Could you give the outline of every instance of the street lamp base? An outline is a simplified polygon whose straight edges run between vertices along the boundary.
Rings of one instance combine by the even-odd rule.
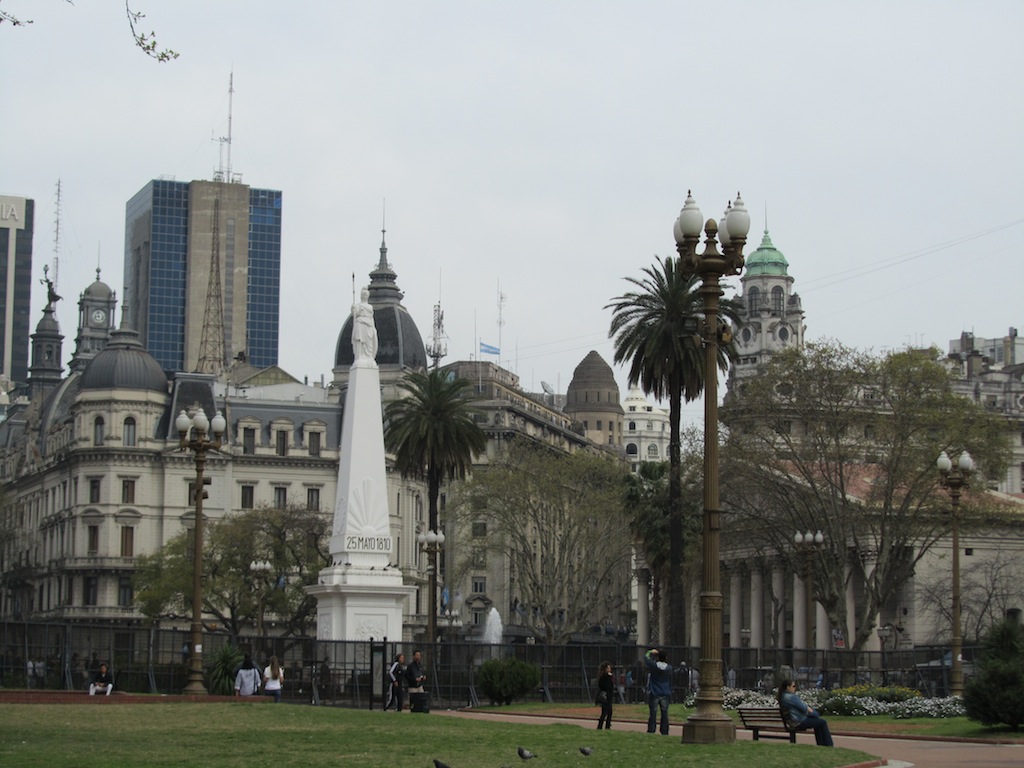
[[[717,717],[710,717],[695,714],[689,717],[683,726],[682,743],[687,744],[725,744],[734,743],[736,739],[736,727],[734,721],[727,716]]]
[[[194,674],[190,673],[188,682],[182,692],[187,695],[207,695],[208,693],[204,686],[202,677],[200,674],[197,678]]]

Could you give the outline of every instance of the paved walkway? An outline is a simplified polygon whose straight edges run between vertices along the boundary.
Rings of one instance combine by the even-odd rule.
[[[858,750],[885,759],[890,768],[1020,768],[1024,765],[1024,744],[1000,744],[896,738],[876,736],[834,734],[834,740],[837,746]],[[459,717],[526,722],[537,724],[558,723],[574,724],[587,728],[594,728],[596,721],[577,718],[515,715],[469,711],[439,710],[433,709],[432,714]],[[646,731],[646,723],[631,721],[617,721],[614,726],[619,730]],[[765,748],[785,748],[789,745],[783,741],[764,741]],[[681,738],[681,725],[673,722],[671,738]],[[799,743],[814,743],[813,734],[799,734]],[[737,738],[751,740],[751,732],[738,728]]]

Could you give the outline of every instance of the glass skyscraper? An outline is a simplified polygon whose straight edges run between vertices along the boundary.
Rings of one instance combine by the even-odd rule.
[[[224,359],[217,361],[217,373],[236,359],[244,359],[258,369],[278,364],[282,203],[282,192],[217,181],[194,181],[152,180],[127,203],[124,274],[129,324],[139,332],[143,343],[166,371],[198,371],[207,339],[220,336]],[[211,281],[211,269],[216,254],[220,274]],[[218,291],[221,299],[220,311],[214,311]]]

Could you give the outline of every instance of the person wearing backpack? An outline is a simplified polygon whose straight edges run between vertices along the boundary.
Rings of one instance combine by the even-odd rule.
[[[259,689],[261,676],[260,671],[254,663],[250,654],[246,654],[241,665],[236,673],[234,687],[236,696],[251,696],[257,693]]]

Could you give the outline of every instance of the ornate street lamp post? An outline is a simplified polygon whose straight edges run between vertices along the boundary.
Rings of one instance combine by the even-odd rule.
[[[191,418],[183,409],[174,423],[179,433],[181,451],[188,450],[193,451],[196,470],[195,489],[195,521],[194,525],[191,645],[188,680],[183,692],[189,694],[207,694],[203,681],[202,658],[202,564],[203,530],[203,500],[206,496],[204,474],[207,452],[221,448],[221,439],[226,428],[226,421],[218,410],[212,422],[200,408]],[[208,439],[208,433],[212,426],[213,439]]]
[[[429,605],[427,633],[428,637],[428,645],[432,649],[437,638],[436,631],[437,607],[437,571],[438,555],[444,547],[445,535],[441,530],[429,530],[425,532],[420,532],[417,537],[421,550],[428,554],[428,577]]]
[[[735,724],[723,711],[722,613],[723,607],[720,579],[720,523],[718,439],[718,334],[727,332],[719,321],[720,279],[725,276],[739,275],[744,265],[743,250],[750,224],[750,217],[739,194],[726,211],[719,225],[711,218],[706,223],[690,193],[673,228],[682,271],[700,277],[704,316],[703,343],[705,353],[704,380],[705,427],[704,438],[704,503],[702,545],[702,590],[700,595],[701,629],[700,688],[696,701],[697,711],[686,720],[682,738],[684,743],[718,743],[735,741]],[[703,252],[696,253],[702,227],[706,237]]]
[[[815,649],[815,636],[816,612],[813,594],[813,560],[815,551],[821,549],[824,542],[824,536],[820,530],[814,533],[809,530],[805,533],[796,532],[794,542],[803,562],[804,603],[805,629],[804,647],[807,652],[807,666],[813,666],[813,653]],[[794,647],[798,639],[794,638]]]
[[[968,487],[970,475],[974,468],[974,463],[967,451],[962,452],[958,459],[956,469],[953,469],[952,462],[944,450],[937,459],[937,466],[940,476],[940,484],[948,491],[951,501],[952,573],[952,641],[950,679],[950,695],[961,696],[963,692],[962,659],[961,601],[960,586],[959,513],[959,504],[962,490]]]

